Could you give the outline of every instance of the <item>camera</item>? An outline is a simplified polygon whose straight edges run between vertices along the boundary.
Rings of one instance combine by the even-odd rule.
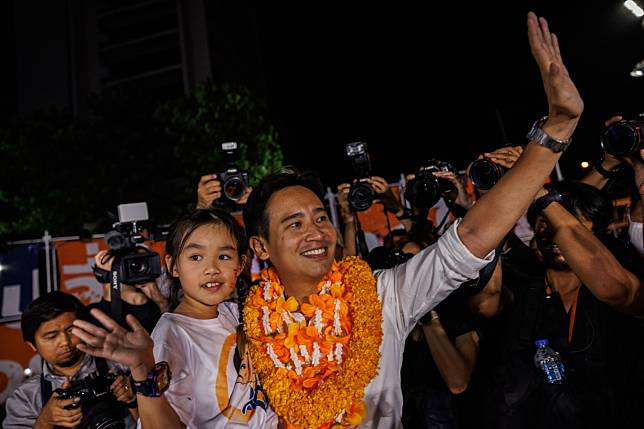
[[[434,176],[433,172],[452,172],[457,174],[457,171],[450,163],[433,159],[427,162],[426,165],[420,168],[413,179],[408,182],[404,195],[411,205],[417,208],[423,209],[427,209],[435,205],[441,197],[446,197],[453,192],[457,191],[454,185],[448,180]]]
[[[475,187],[482,190],[489,190],[497,183],[507,170],[506,168],[487,159],[478,159],[471,164],[469,171],[469,177]]]
[[[639,156],[639,151],[643,146],[642,144],[644,128],[644,121],[628,120],[621,120],[610,125],[603,131],[600,137],[601,146],[606,153],[616,156],[628,156],[635,155],[641,161],[643,160]]]
[[[112,265],[112,272],[117,273],[119,282],[131,285],[143,284],[152,281],[161,275],[161,266],[159,254],[139,245],[145,241],[142,232],[141,222],[148,220],[147,203],[134,203],[118,205],[119,221],[112,226],[116,228],[105,235],[105,241],[109,248],[112,255],[116,256]]]
[[[225,142],[221,144],[221,149],[224,156],[224,161],[226,165],[226,169],[219,174],[219,178],[221,182],[223,195],[230,201],[235,202],[241,199],[249,185],[248,172],[239,169],[236,165],[238,158],[238,142]]]
[[[384,246],[380,246],[373,249],[372,250],[367,257],[367,263],[373,270],[380,269],[389,269],[406,262],[413,256],[412,254],[403,252],[399,250]]]
[[[348,202],[353,211],[365,211],[372,205],[375,194],[368,180],[371,174],[371,165],[366,142],[353,142],[346,144],[346,152],[350,160],[355,173],[359,177],[351,185],[348,196]]]
[[[123,405],[118,402],[110,390],[111,385],[117,377],[109,372],[102,376],[97,373],[93,373],[82,379],[74,381],[71,386],[66,389],[59,388],[55,390],[60,399],[64,399],[79,398],[81,400],[76,404],[69,405],[67,409],[77,408],[79,405],[82,410],[82,420],[78,428],[87,429],[120,429],[125,428],[124,420],[128,412]]]

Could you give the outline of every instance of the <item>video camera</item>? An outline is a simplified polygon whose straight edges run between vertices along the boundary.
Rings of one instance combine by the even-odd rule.
[[[366,142],[353,142],[346,144],[346,152],[350,160],[355,173],[359,177],[351,185],[348,196],[348,202],[353,211],[365,211],[372,205],[375,194],[368,180],[371,174],[371,165]]]
[[[221,144],[221,148],[224,158],[226,169],[218,174],[221,183],[223,194],[229,201],[236,202],[241,199],[249,185],[248,172],[241,170],[236,166],[238,159],[238,142],[225,142]]]
[[[114,256],[111,272],[112,276],[116,275],[120,283],[131,285],[143,284],[154,280],[161,275],[160,254],[138,245],[145,241],[142,232],[141,222],[149,220],[147,203],[133,203],[131,204],[122,204],[118,206],[119,221],[112,226],[116,228],[105,235],[105,241],[110,249],[109,253]],[[102,279],[104,283],[112,283],[111,279]]]
[[[639,155],[639,151],[643,146],[644,121],[638,120],[621,120],[610,125],[603,131],[600,137],[601,145],[605,152],[612,155],[620,157],[630,156],[634,156],[642,162],[644,162]]]
[[[93,373],[82,379],[72,382],[71,386],[65,389],[59,388],[55,390],[60,399],[80,398],[80,402],[68,406],[67,409],[72,409],[80,406],[82,410],[82,420],[78,428],[87,429],[121,429],[125,428],[124,420],[127,415],[127,410],[117,401],[110,388],[116,377],[114,374],[108,373],[101,375],[97,373]]]
[[[411,205],[420,209],[428,209],[433,206],[439,201],[441,197],[446,197],[451,193],[457,191],[454,185],[448,180],[434,176],[433,172],[452,172],[458,175],[458,171],[448,162],[431,159],[424,166],[420,168],[413,179],[409,181],[406,187],[404,195]]]

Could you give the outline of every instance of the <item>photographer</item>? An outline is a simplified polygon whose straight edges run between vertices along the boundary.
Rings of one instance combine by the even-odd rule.
[[[356,246],[356,236],[357,232],[356,223],[356,214],[351,208],[349,201],[349,193],[352,186],[347,183],[343,183],[337,186],[337,199],[343,224],[342,238],[344,243],[343,256],[354,256],[358,255],[358,250]],[[399,216],[405,212],[404,208],[389,188],[385,179],[377,176],[372,176],[364,180],[374,192],[377,197],[373,202],[379,202],[384,206],[387,211]],[[368,248],[370,249],[379,245],[377,238],[371,233],[362,231]],[[405,221],[403,224],[406,227]]]
[[[120,290],[123,314],[132,314],[140,321],[148,333],[152,332],[162,313],[169,311],[169,304],[168,299],[162,295],[156,281],[151,281],[137,285],[130,285],[121,283]],[[101,250],[94,257],[97,268],[108,271],[112,270],[112,262],[114,257],[107,250]],[[103,297],[100,302],[90,305],[90,308],[97,308],[108,314],[110,313],[111,293],[110,283],[105,283],[103,286]]]
[[[607,185],[610,180],[620,175],[625,169],[625,165],[630,166],[633,170],[635,182],[635,187],[631,192],[631,205],[628,220],[629,225],[628,229],[630,242],[637,251],[640,256],[644,257],[644,230],[642,226],[644,216],[643,211],[642,198],[644,198],[644,158],[644,149],[640,149],[638,153],[632,153],[631,156],[620,156],[614,155],[605,151],[600,161],[596,162],[593,169],[580,181],[601,190]],[[606,130],[613,125],[623,120],[623,116],[613,116],[604,123]],[[642,137],[640,135],[640,148]]]
[[[7,416],[3,423],[4,429],[23,428],[34,428],[75,427],[82,423],[87,413],[87,398],[73,397],[64,400],[62,393],[90,375],[98,372],[100,377],[105,377],[108,371],[120,372],[113,363],[91,357],[75,348],[80,343],[80,339],[71,333],[73,320],[85,318],[87,310],[77,298],[59,291],[55,291],[36,299],[27,306],[22,314],[21,325],[23,338],[43,359],[43,370],[41,376],[34,376],[26,380],[7,400],[6,409]],[[103,402],[101,409],[97,404],[92,409],[95,419],[118,421],[124,420],[128,428],[136,427],[135,421],[138,416],[135,399],[128,374],[120,374],[109,385],[110,394],[97,402]],[[96,413],[100,408],[104,413]]]
[[[198,183],[197,190],[197,199],[196,208],[210,208],[218,200],[222,198],[222,185],[217,174],[208,174],[201,177]],[[236,202],[240,206],[245,204],[253,188],[249,186],[244,189],[243,194]]]

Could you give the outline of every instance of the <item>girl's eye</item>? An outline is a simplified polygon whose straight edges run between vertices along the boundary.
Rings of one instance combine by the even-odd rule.
[[[291,229],[296,229],[300,227],[301,226],[301,222],[295,222],[291,224],[287,227]]]
[[[228,260],[232,259],[231,256],[223,254],[221,255],[219,255],[219,259],[222,260]]]
[[[193,255],[189,256],[189,259],[193,261],[198,261],[202,260],[202,256],[200,255]]]
[[[328,220],[328,216],[327,215],[323,215],[318,218],[318,222],[324,222]]]

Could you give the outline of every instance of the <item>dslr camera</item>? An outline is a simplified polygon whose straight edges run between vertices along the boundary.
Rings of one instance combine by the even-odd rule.
[[[474,161],[470,167],[469,172],[469,177],[475,187],[481,190],[489,190],[497,183],[507,170],[506,168],[487,159],[482,158]]]
[[[373,270],[380,269],[389,269],[404,263],[413,257],[412,254],[403,252],[400,250],[384,246],[380,246],[373,249],[372,250],[367,257],[367,263]]]
[[[413,206],[420,209],[428,209],[433,206],[439,201],[441,197],[446,197],[451,193],[457,191],[454,185],[448,180],[434,176],[433,172],[454,172],[456,175],[458,172],[450,163],[443,161],[432,159],[419,169],[414,178],[408,182],[404,194],[405,198]]]
[[[161,275],[161,266],[159,254],[139,245],[145,241],[142,232],[141,222],[148,220],[148,211],[146,203],[134,203],[132,204],[122,204],[118,206],[119,221],[112,226],[116,228],[105,235],[105,241],[109,248],[111,254],[115,256],[111,272],[118,274],[118,281],[130,285],[143,284],[152,281]],[[101,279],[102,283],[111,283],[111,279]]]
[[[353,211],[365,211],[372,205],[375,194],[368,180],[371,174],[371,165],[366,142],[353,142],[346,144],[346,152],[350,160],[355,173],[358,177],[351,185],[348,196],[348,201],[350,206]]]
[[[620,157],[632,156],[633,155],[642,162],[644,162],[639,155],[639,151],[643,146],[644,121],[640,120],[621,120],[610,125],[603,131],[600,137],[601,145],[605,152],[612,155]]]
[[[221,144],[221,148],[224,158],[226,169],[218,175],[221,182],[223,195],[231,202],[237,202],[244,194],[249,185],[248,172],[239,169],[236,165],[238,161],[238,142],[225,142]]]
[[[125,428],[124,420],[128,412],[123,405],[118,402],[110,389],[111,385],[117,377],[109,372],[102,376],[97,373],[93,373],[82,379],[74,381],[71,386],[66,389],[59,388],[55,390],[61,399],[81,398],[77,404],[68,405],[67,409],[76,408],[80,406],[82,410],[82,420],[78,428],[87,429],[121,429]]]

